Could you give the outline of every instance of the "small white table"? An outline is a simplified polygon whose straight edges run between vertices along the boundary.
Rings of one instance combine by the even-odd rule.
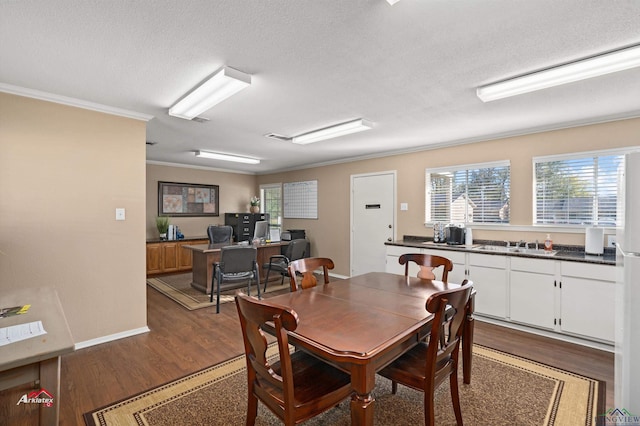
[[[4,318],[0,318],[0,327],[7,327],[41,320],[46,334],[9,344],[0,346],[0,390],[4,390],[23,384],[31,382],[39,382],[38,388],[47,390],[53,397],[53,406],[48,407],[40,403],[39,420],[41,425],[57,425],[59,420],[60,372],[60,355],[74,351],[74,343],[60,302],[56,291],[51,288],[30,288],[3,292],[0,302],[2,308],[31,304],[30,309],[24,314]]]

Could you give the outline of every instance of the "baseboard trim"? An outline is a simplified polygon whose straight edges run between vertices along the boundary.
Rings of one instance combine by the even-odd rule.
[[[483,316],[478,314],[474,314],[474,318],[479,321],[508,328],[558,340],[563,341],[612,353],[615,352],[615,348],[613,344],[609,344],[602,342],[598,342],[563,334],[556,333],[505,321]]]
[[[141,334],[146,333],[151,331],[147,326],[140,328],[129,330],[122,332],[96,338],[81,342],[75,344],[74,348],[77,350],[116,340]]]

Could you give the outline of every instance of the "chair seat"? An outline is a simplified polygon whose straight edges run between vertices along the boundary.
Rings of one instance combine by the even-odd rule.
[[[379,372],[383,377],[393,378],[402,383],[415,389],[420,390],[424,389],[424,384],[427,379],[426,372],[425,363],[428,347],[428,342],[421,342],[416,346]],[[448,369],[442,370],[450,360],[444,360],[444,362],[436,362],[436,372],[448,372]]]
[[[329,405],[337,404],[351,394],[350,376],[330,365],[325,363],[302,351],[296,351],[291,354],[291,360],[293,369],[295,405],[300,408],[310,403],[315,404],[319,398],[329,401]],[[262,380],[260,382],[261,387],[282,404],[284,404],[284,398],[281,390]],[[272,364],[272,369],[280,375],[280,362],[278,361]]]

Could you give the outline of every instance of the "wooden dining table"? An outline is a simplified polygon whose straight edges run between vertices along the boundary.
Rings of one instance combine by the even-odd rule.
[[[270,297],[269,302],[292,308],[299,314],[299,324],[295,331],[289,333],[290,343],[350,373],[352,387],[354,391],[350,405],[352,425],[373,425],[374,399],[371,393],[375,385],[376,372],[403,354],[428,335],[433,317],[425,308],[427,298],[435,292],[459,286],[459,284],[428,280],[382,272],[373,272],[308,289]],[[473,298],[468,305],[463,338],[463,374],[465,383],[470,383],[473,331]]]

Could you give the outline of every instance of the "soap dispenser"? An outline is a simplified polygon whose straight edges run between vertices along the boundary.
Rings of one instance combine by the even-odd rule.
[[[544,244],[544,250],[547,251],[551,251],[553,248],[553,243],[550,234],[547,234]]]

